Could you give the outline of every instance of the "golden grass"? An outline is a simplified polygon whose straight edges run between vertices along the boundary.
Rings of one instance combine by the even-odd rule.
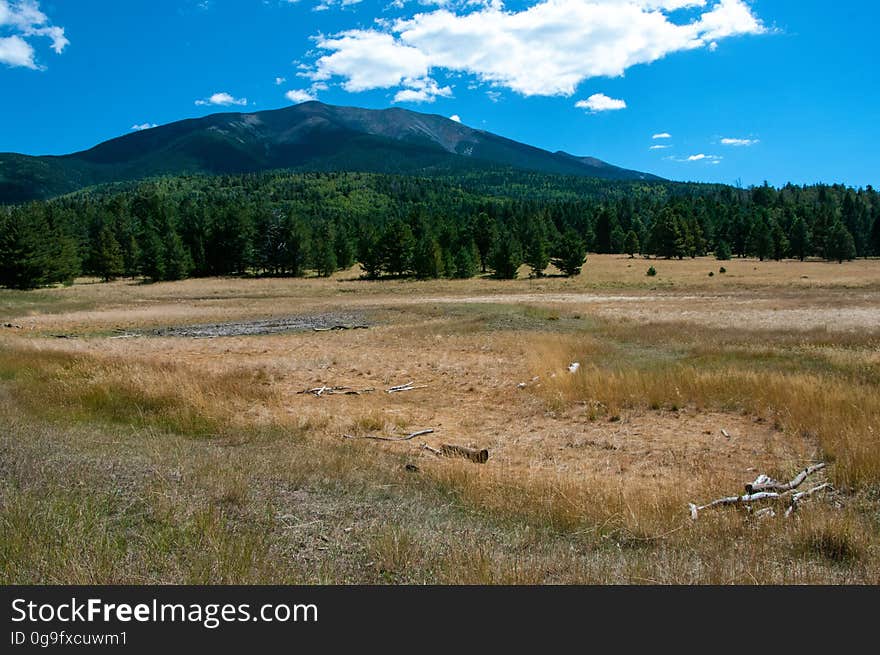
[[[813,372],[780,372],[733,356],[718,364],[707,366],[704,362],[710,347],[702,346],[697,361],[621,362],[590,364],[600,348],[592,338],[582,345],[577,340],[559,340],[535,349],[533,365],[535,373],[546,377],[540,393],[552,403],[588,402],[597,405],[605,413],[613,416],[628,408],[650,409],[692,407],[698,410],[711,409],[748,412],[762,417],[786,432],[815,440],[821,452],[816,455],[834,463],[833,474],[836,484],[854,487],[877,486],[880,480],[880,386]],[[570,361],[585,362],[575,374],[562,373]]]
[[[643,276],[644,260],[593,256],[585,270],[592,279],[409,283],[335,280],[202,280],[163,285],[90,285],[47,291],[29,305],[8,297],[14,322],[25,327],[0,335],[0,582],[136,582],[599,583],[877,583],[880,579],[878,492],[880,488],[880,332],[854,328],[873,308],[878,262],[846,264],[725,262],[732,277],[703,279],[708,260],[657,263],[659,283],[691,291],[654,298]],[[368,307],[376,327],[366,331],[197,340],[156,338],[110,340],[108,330],[332,310],[351,306]],[[687,504],[737,492],[760,471],[783,479],[817,458],[828,460],[835,496],[811,499],[793,518],[756,519],[735,509],[706,512],[695,524],[688,519]],[[427,426],[438,430],[424,440],[490,448],[486,466],[434,457],[412,443],[340,440],[340,434],[400,434]],[[752,293],[761,309],[742,301],[740,323],[723,325],[698,308],[724,301],[723,290]],[[295,392],[321,383],[379,388],[373,395],[317,398]],[[557,295],[612,287],[616,270],[622,295],[602,299]],[[796,326],[773,316],[776,307],[785,312],[816,312],[820,320]],[[391,396],[380,389],[412,379],[427,388]],[[851,324],[820,326],[833,313],[857,312]],[[634,302],[625,295],[637,287],[653,300]],[[572,360],[583,365],[574,376],[565,370]],[[58,330],[81,338],[47,339]],[[724,425],[735,435],[730,441],[719,435]],[[859,290],[847,288],[866,270]]]

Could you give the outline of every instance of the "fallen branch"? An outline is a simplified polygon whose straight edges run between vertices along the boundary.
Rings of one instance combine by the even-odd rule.
[[[698,506],[692,503],[689,504],[690,511],[692,520],[696,520],[699,512],[716,507],[735,505],[744,505],[758,501],[765,500],[776,500],[780,498],[781,494],[773,492],[761,492],[754,494],[748,494],[741,496],[735,496],[720,498],[702,506]]]
[[[809,490],[797,493],[792,496],[792,502],[785,512],[785,516],[788,517],[797,510],[798,504],[802,500],[808,498],[814,494],[825,489],[832,490],[833,488],[830,483],[824,483]]]
[[[343,434],[341,438],[352,439],[367,439],[384,441],[397,442],[408,441],[418,436],[434,433],[434,429],[426,429],[424,430],[417,431],[403,437],[392,437],[369,435],[358,436],[354,435]]]
[[[425,388],[429,385],[420,385],[414,386],[414,382],[408,382],[408,383],[401,385],[394,386],[388,389],[387,388],[387,393],[395,393],[413,390],[416,389]]]
[[[373,388],[369,388],[358,390],[345,386],[335,386],[333,387],[325,386],[307,389],[296,392],[297,395],[310,394],[319,397],[326,395],[342,394],[343,395],[360,395],[364,393],[369,393],[376,390]]]
[[[689,503],[691,519],[696,520],[700,512],[712,508],[731,505],[745,507],[751,511],[751,504],[760,501],[769,501],[773,502],[790,501],[784,516],[789,516],[795,511],[798,502],[822,490],[831,488],[830,483],[825,483],[804,492],[794,493],[795,489],[803,483],[805,479],[817,471],[826,467],[826,463],[820,463],[806,468],[790,481],[786,483],[781,483],[765,475],[760,475],[751,483],[745,485],[746,494],[739,496],[732,496],[720,498],[702,506],[693,503]],[[770,508],[764,508],[755,512],[755,516],[776,515]]]
[[[789,491],[798,487],[812,474],[826,467],[826,463],[820,463],[808,467],[803,470],[789,482],[785,483],[781,483],[765,475],[760,475],[751,483],[745,485],[746,494],[752,494],[765,491],[773,491],[782,492]]]

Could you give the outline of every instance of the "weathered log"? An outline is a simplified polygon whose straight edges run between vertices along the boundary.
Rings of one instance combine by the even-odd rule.
[[[834,489],[830,483],[824,483],[809,490],[797,493],[792,496],[791,504],[787,509],[784,516],[788,517],[797,510],[798,504],[801,500],[805,499],[820,491]]]
[[[761,475],[753,482],[745,485],[746,494],[752,494],[767,491],[784,492],[789,491],[798,487],[812,474],[826,467],[826,463],[821,463],[807,467],[803,470],[789,482],[785,483],[781,483],[765,475]]]
[[[408,441],[418,436],[434,433],[434,429],[426,429],[411,433],[403,437],[391,437],[371,435],[363,435],[363,436],[343,434],[342,437],[348,439],[365,439],[385,441],[396,442]]]
[[[699,512],[708,509],[721,506],[738,505],[743,505],[763,500],[775,500],[780,498],[781,494],[772,492],[761,492],[754,494],[748,494],[741,496],[733,496],[720,498],[700,507],[690,502],[689,506],[692,519],[696,520]]]
[[[414,382],[408,382],[408,383],[401,385],[394,386],[388,389],[387,388],[387,393],[395,393],[413,390],[427,387],[427,385],[414,385]]]
[[[826,463],[820,463],[806,468],[790,481],[786,483],[781,483],[764,474],[760,475],[751,483],[745,485],[746,495],[720,498],[701,507],[689,502],[691,518],[695,521],[701,511],[715,507],[732,505],[749,507],[751,503],[764,500],[773,502],[788,501],[789,506],[785,513],[786,517],[791,515],[795,510],[798,502],[822,490],[832,488],[828,482],[803,492],[795,493],[795,489],[803,483],[805,479],[817,471],[826,467]],[[770,514],[761,510],[755,514],[762,515]]]
[[[476,450],[462,446],[450,444],[442,444],[440,450],[440,454],[446,457],[467,459],[475,463],[484,464],[488,460],[489,454],[487,449]]]

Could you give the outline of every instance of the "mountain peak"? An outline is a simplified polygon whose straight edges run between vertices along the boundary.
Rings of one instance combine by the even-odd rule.
[[[421,113],[398,107],[377,110],[331,105],[314,100],[278,109],[244,113],[227,112],[179,121],[112,139],[85,151],[58,157],[32,157],[10,154],[0,156],[0,202],[15,202],[43,198],[99,183],[171,174],[231,174],[276,169],[325,171],[332,170],[421,174],[507,167],[547,173],[619,179],[661,179],[654,176],[613,166],[593,157],[578,157],[561,151],[554,153],[464,125],[441,115]]]

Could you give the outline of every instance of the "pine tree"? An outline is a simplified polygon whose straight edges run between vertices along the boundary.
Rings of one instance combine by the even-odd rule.
[[[841,221],[837,221],[831,228],[828,233],[825,246],[825,258],[829,260],[835,260],[841,263],[845,260],[849,261],[856,257],[856,249],[854,239],[846,227]]]
[[[139,272],[150,281],[157,282],[165,279],[165,247],[158,230],[151,220],[142,225],[142,231],[139,240],[140,249],[139,254]]]
[[[190,256],[186,249],[180,236],[169,222],[165,227],[163,238],[163,250],[165,259],[164,264],[164,276],[160,279],[169,280],[180,280],[188,277],[192,267]]]
[[[498,231],[496,222],[485,212],[480,212],[475,219],[473,229],[473,239],[478,251],[481,269],[484,274],[487,270],[488,258],[497,239]]]
[[[812,249],[812,238],[808,226],[801,216],[796,216],[791,225],[789,232],[789,247],[792,255],[802,261],[808,256]]]
[[[23,208],[16,209],[4,214],[0,208],[0,286],[17,289],[32,289],[49,283],[50,254],[47,249],[45,233],[48,229],[45,218],[34,204]]]
[[[412,262],[412,267],[415,274],[419,279],[439,278],[443,271],[444,266],[442,250],[434,237],[425,234],[419,241],[415,247]]]
[[[577,232],[572,228],[568,228],[557,240],[554,245],[552,263],[558,269],[566,276],[574,276],[579,275],[587,253],[586,245]]]
[[[518,239],[511,232],[501,232],[489,257],[489,267],[493,270],[495,278],[504,279],[516,279],[519,268],[523,262],[523,258],[521,245]]]
[[[748,254],[757,257],[762,261],[771,256],[773,251],[773,243],[771,231],[765,220],[761,217],[756,217],[750,229],[747,244],[747,250]]]
[[[788,254],[790,248],[790,244],[784,231],[777,221],[773,220],[770,227],[772,243],[772,253],[773,259],[779,261],[785,258]]]
[[[730,260],[732,255],[730,245],[726,242],[728,241],[720,240],[716,246],[715,251],[715,256],[717,260],[724,261]]]
[[[541,277],[550,262],[546,232],[543,220],[536,218],[528,223],[524,238],[524,250],[523,257],[524,263],[530,267],[534,277]]]
[[[108,282],[124,274],[125,270],[125,263],[123,258],[122,249],[111,228],[107,223],[102,222],[93,243],[89,258],[89,268],[91,272],[99,276],[103,281]]]
[[[452,275],[457,278],[464,279],[473,277],[479,269],[479,254],[476,245],[471,241],[461,245],[456,252],[454,257],[453,264],[454,269]]]
[[[625,253],[629,254],[633,259],[636,253],[640,252],[640,244],[638,235],[636,231],[631,229],[627,234],[624,241],[624,245],[623,249]]]
[[[381,274],[383,266],[383,255],[379,237],[375,230],[371,228],[365,228],[360,237],[358,247],[358,258],[365,275],[369,279],[378,279]]]
[[[338,222],[335,228],[335,239],[334,244],[337,266],[342,269],[348,269],[354,264],[356,255],[349,232],[345,227],[344,223]]]
[[[685,236],[682,232],[679,218],[668,205],[660,213],[656,218],[652,226],[649,239],[649,253],[669,259],[675,257],[682,258],[685,253]]]
[[[399,219],[395,219],[388,224],[383,232],[381,239],[382,262],[384,270],[393,275],[401,276],[411,271],[413,254],[415,247],[415,238],[409,225]]]
[[[298,277],[303,275],[310,256],[309,245],[310,241],[308,228],[298,214],[292,212],[285,214],[281,226],[280,270],[284,274]]]

